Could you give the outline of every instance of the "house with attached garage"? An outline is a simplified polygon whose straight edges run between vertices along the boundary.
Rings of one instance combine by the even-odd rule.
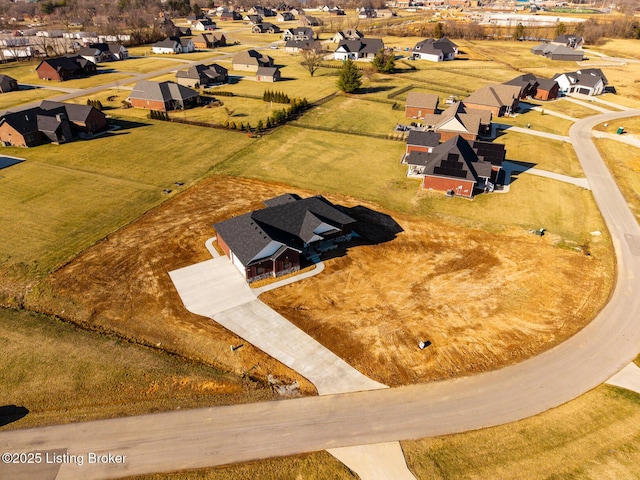
[[[134,107],[160,111],[180,110],[190,108],[199,105],[201,101],[198,92],[187,87],[170,81],[159,82],[149,81],[139,81],[133,88],[128,98],[129,103]]]
[[[286,194],[264,201],[266,208],[257,210],[214,224],[219,246],[243,275],[248,282],[252,282],[271,277],[277,277],[300,270],[303,259],[318,259],[321,253],[336,248],[339,244],[351,240],[356,221],[338,209],[330,202],[321,196],[302,198],[297,195]]]
[[[456,55],[458,54],[458,46],[446,37],[443,37],[437,40],[432,38],[423,40],[415,45],[412,51],[412,59],[417,60],[426,60],[436,62],[454,60]]]
[[[259,67],[274,67],[274,61],[272,57],[262,54],[256,50],[250,49],[252,50],[241,51],[234,56],[232,62],[232,69],[238,71],[249,71],[256,72]]]
[[[487,110],[491,112],[493,116],[499,117],[509,115],[517,110],[521,93],[521,87],[517,85],[495,84],[489,84],[477,90],[462,101],[469,108],[480,110]]]
[[[297,54],[306,51],[312,51],[318,53],[322,52],[322,45],[320,41],[316,40],[302,40],[298,41],[294,40],[288,40],[285,45],[285,53]]]
[[[552,100],[558,97],[559,91],[559,85],[555,80],[538,77],[532,74],[524,74],[504,83],[507,85],[512,85],[519,86],[521,89],[520,99],[532,98],[545,101]]]
[[[553,43],[543,43],[533,48],[532,47],[531,52],[536,55],[540,55],[550,59],[560,61],[581,61],[585,58],[582,50],[577,50],[566,46]]]
[[[575,93],[579,93],[587,95],[597,95],[602,94],[608,84],[608,81],[602,70],[595,68],[583,69],[573,72],[569,72],[555,75],[552,79],[558,83],[560,91],[565,94]]]
[[[228,70],[225,68],[217,64],[213,64],[207,65],[199,64],[190,67],[189,69],[176,72],[176,80],[179,85],[181,85],[192,88],[198,88],[210,85],[228,83]]]
[[[446,141],[455,136],[460,136],[468,140],[473,141],[482,136],[488,136],[491,132],[491,123],[492,115],[491,111],[469,108],[464,102],[456,102],[451,106],[440,114],[426,115],[422,118],[422,124],[426,130],[439,133],[442,141]]]
[[[439,102],[439,96],[436,94],[409,92],[407,96],[405,108],[405,117],[408,118],[423,119],[427,115],[435,114],[437,110]]]
[[[344,40],[340,42],[334,53],[334,59],[345,61],[348,59],[355,60],[363,59],[371,61],[380,50],[384,49],[384,45],[382,39],[370,38],[362,38],[355,40]]]
[[[4,146],[31,147],[47,143],[62,144],[84,136],[89,136],[107,129],[108,125],[105,114],[91,106],[51,101],[43,101],[39,106],[16,112],[8,112],[0,118],[0,140]]]
[[[221,47],[226,46],[226,36],[222,33],[202,33],[192,38],[192,41],[196,49],[204,49]]]
[[[355,40],[365,37],[361,32],[354,28],[350,28],[342,31],[337,32],[332,39],[332,43],[339,43],[344,40]]]
[[[252,27],[252,33],[266,33],[271,34],[280,33],[281,29],[276,25],[272,23],[266,22],[262,22],[257,24]]]
[[[49,80],[65,81],[70,79],[86,77],[97,73],[97,69],[95,63],[78,55],[67,56],[45,59],[35,69],[40,79]]]
[[[283,35],[283,40],[287,41],[292,40],[298,41],[305,40],[314,40],[315,36],[314,32],[311,28],[307,27],[297,27],[284,30]]]
[[[447,192],[453,192],[453,194],[470,198],[481,192],[493,191],[499,178],[501,168],[505,158],[505,150],[504,145],[478,141],[469,141],[460,136],[456,136],[434,147],[429,151],[412,151],[402,160],[408,166],[407,176],[422,178],[422,188],[432,190]]]
[[[261,82],[275,82],[281,80],[281,73],[279,67],[258,67],[256,74],[256,81]]]

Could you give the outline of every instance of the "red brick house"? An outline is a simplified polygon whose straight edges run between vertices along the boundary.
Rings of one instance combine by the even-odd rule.
[[[200,104],[200,97],[198,92],[187,87],[171,81],[160,82],[146,81],[139,81],[134,87],[129,96],[128,101],[133,107],[144,108],[151,110],[162,111],[179,110],[193,107]]]
[[[525,74],[504,83],[507,85],[514,85],[521,88],[520,98],[525,99],[529,97],[540,100],[547,101],[552,100],[557,98],[559,94],[559,85],[555,80],[538,77],[532,74]]]
[[[425,115],[422,122],[427,129],[439,133],[441,141],[446,141],[456,136],[461,136],[467,140],[473,141],[482,136],[489,136],[491,129],[492,112],[488,110],[481,110],[470,108],[464,102],[457,102],[446,110],[440,114],[429,115]]]
[[[316,196],[303,199],[296,195],[287,194],[264,201],[266,208],[258,210],[214,224],[218,243],[224,252],[250,283],[266,278],[277,277],[299,270],[302,258],[313,259],[319,256],[322,252],[336,248],[338,244],[350,240],[355,220],[339,210],[327,200],[320,196]]]
[[[66,56],[62,57],[52,58],[43,60],[35,69],[40,79],[49,80],[63,81],[75,78],[80,78],[93,75],[97,72],[96,64],[80,56]]]
[[[405,108],[405,117],[407,118],[424,119],[425,115],[432,115],[436,113],[439,101],[439,96],[435,94],[422,93],[414,92],[410,92],[407,96]]]
[[[457,136],[433,148],[431,152],[415,151],[406,156],[405,162],[409,167],[407,176],[422,178],[422,188],[444,192],[449,191],[457,195],[472,198],[475,194],[485,191],[493,191],[498,180],[505,156],[504,145],[477,141],[471,142],[459,136]]]
[[[39,106],[17,112],[8,112],[0,118],[0,141],[5,146],[31,147],[47,143],[61,144],[74,140],[85,135],[91,135],[106,130],[108,126],[105,114],[91,106],[50,101],[43,101]]]
[[[495,84],[493,85],[488,85],[477,90],[462,101],[466,106],[472,109],[483,110],[487,110],[491,112],[493,116],[499,117],[511,114],[517,110],[518,104],[521,97],[521,87],[515,85]]]

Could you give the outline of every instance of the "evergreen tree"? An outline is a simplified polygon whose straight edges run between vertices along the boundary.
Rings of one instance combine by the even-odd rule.
[[[339,78],[337,82],[337,87],[345,93],[352,93],[362,86],[362,82],[361,78],[362,76],[361,72],[356,67],[354,63],[351,59],[347,59],[341,68]]]
[[[376,70],[377,72],[384,73],[393,73],[395,70],[395,56],[393,52],[389,52],[382,48],[376,54],[372,61],[372,65]]]

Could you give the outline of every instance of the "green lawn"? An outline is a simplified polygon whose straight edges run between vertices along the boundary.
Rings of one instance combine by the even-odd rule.
[[[442,194],[422,191],[418,180],[406,178],[406,167],[399,163],[405,148],[404,142],[381,140],[352,135],[310,130],[288,126],[256,141],[252,147],[245,149],[216,166],[215,172],[288,184],[320,192],[339,193],[375,202],[392,210],[421,215],[434,215],[493,231],[514,226],[526,229],[544,227],[549,231],[571,241],[583,242],[591,231],[605,229],[590,192],[568,184],[531,175],[522,175],[512,185],[509,194],[479,195],[472,201],[459,198],[451,199]],[[507,158],[532,162],[539,168],[554,167],[566,174],[579,173],[576,169],[577,162],[561,142],[551,157],[541,145],[546,145],[547,140],[538,139],[530,144],[531,151],[522,150],[522,157],[507,149]],[[523,135],[523,145],[529,137]]]
[[[496,139],[496,143],[501,143],[505,145],[507,153],[507,160],[512,160],[518,162],[532,163],[537,168],[574,177],[585,177],[578,160],[572,147],[569,143],[553,140],[546,139],[522,133],[514,132],[506,130],[504,134]]]
[[[263,387],[217,371],[209,367],[101,334],[85,331],[50,317],[27,312],[0,309],[0,346],[3,353],[0,357],[0,381],[3,386],[0,392],[0,406],[13,405],[25,407],[30,412],[22,419],[2,427],[3,430],[90,420],[100,418],[135,415],[179,408],[191,408],[272,399],[273,395],[268,387]]]
[[[25,149],[7,147],[2,151],[6,154],[26,158],[25,162],[2,170],[0,201],[3,205],[0,214],[1,224],[13,226],[4,230],[0,251],[0,259],[10,265],[25,265],[32,274],[44,274],[120,226],[129,222],[167,197],[162,190],[168,188],[177,191],[174,182],[181,181],[188,186],[202,178],[213,166],[251,141],[246,136],[232,132],[161,122],[146,122],[135,124],[121,123],[125,128],[89,141],[78,141],[61,145],[46,145]],[[211,146],[224,144],[224,149]]]
[[[326,128],[339,131],[348,131],[386,135],[391,134],[397,123],[407,123],[404,113],[404,104],[400,110],[392,110],[392,104],[383,104],[366,100],[368,96],[353,95],[348,97],[339,96],[324,104],[311,110],[300,119],[297,124]]]

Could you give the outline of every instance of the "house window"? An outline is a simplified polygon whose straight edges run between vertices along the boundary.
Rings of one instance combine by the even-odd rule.
[[[292,267],[292,264],[288,256],[286,256],[283,263],[283,269],[288,269]]]

